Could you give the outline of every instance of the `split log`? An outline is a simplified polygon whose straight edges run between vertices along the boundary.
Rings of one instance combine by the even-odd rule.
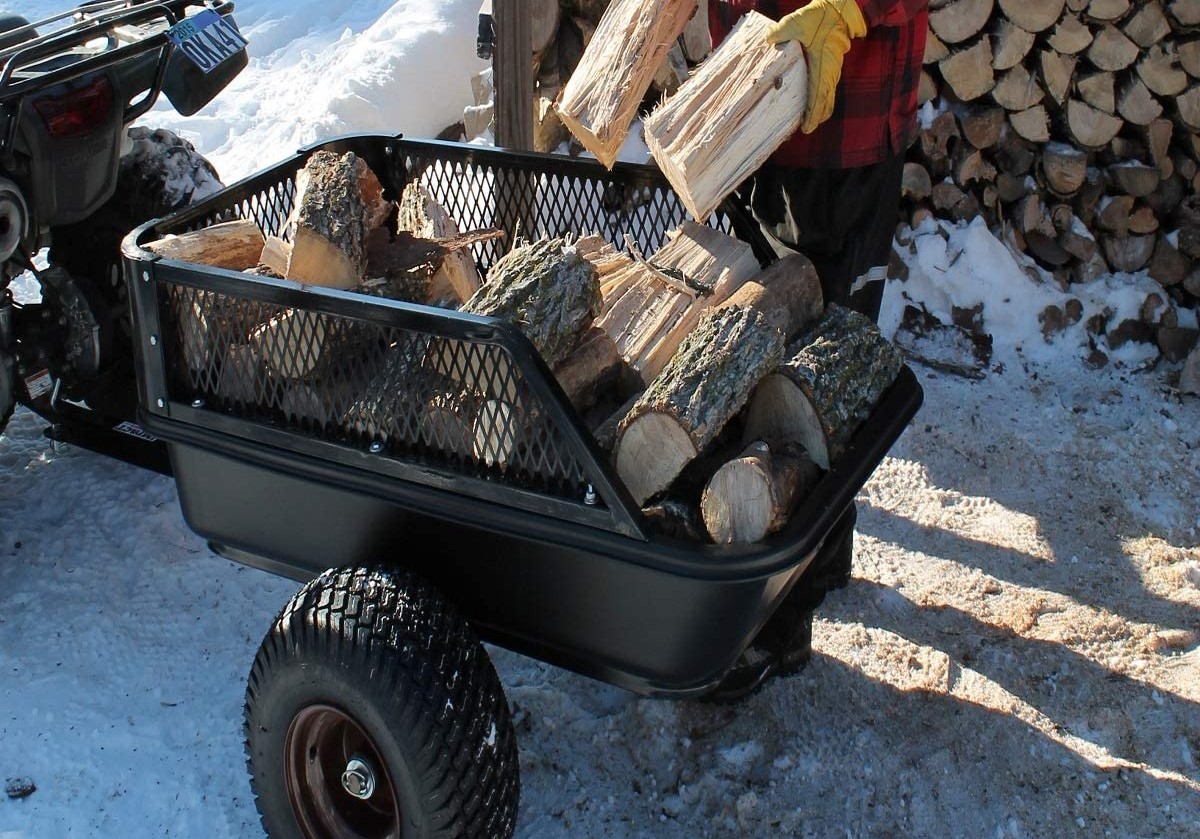
[[[1161,181],[1161,176],[1157,168],[1149,166],[1134,161],[1110,166],[1107,170],[1107,175],[1111,184],[1122,193],[1137,198],[1143,198],[1151,194],[1158,186]]]
[[[297,174],[295,206],[285,225],[292,245],[284,275],[288,279],[319,286],[349,290],[362,284],[366,261],[364,217],[362,195],[358,181],[357,157],[351,153],[340,157],[328,151],[318,151],[310,157],[304,168]]]
[[[1027,110],[1010,114],[1010,123],[1017,134],[1027,140],[1038,143],[1044,143],[1050,141],[1050,133],[1049,116],[1045,108],[1040,104]]]
[[[786,358],[776,373],[766,377],[754,392],[747,415],[744,436],[746,441],[782,439],[799,441],[818,466],[825,469],[838,460],[851,438],[897,377],[903,363],[899,352],[868,319],[843,307],[831,305],[824,319],[808,334],[789,346]]]
[[[1182,28],[1192,28],[1200,26],[1200,0],[1173,0],[1167,8],[1171,16]]]
[[[1150,277],[1166,288],[1181,283],[1188,274],[1190,269],[1190,263],[1166,237],[1159,235],[1155,248],[1148,266],[1148,272]]]
[[[1039,33],[1051,27],[1062,17],[1066,0],[1038,0],[1034,3],[1027,0],[999,0],[999,5],[1005,16],[1015,24],[1028,32]]]
[[[475,445],[474,426],[468,407],[471,403],[463,398],[461,394],[453,391],[445,391],[428,397],[418,423],[417,433],[422,442],[434,450],[450,456],[466,458],[473,454]]]
[[[146,249],[164,258],[230,270],[241,271],[259,264],[264,244],[264,236],[253,220],[238,220],[214,225],[197,230],[156,240],[145,245]]]
[[[755,11],[745,16],[720,46],[674,96],[658,106],[645,123],[645,138],[650,152],[694,218],[702,222],[799,127],[807,103],[807,67],[802,48],[795,41],[774,47],[765,38],[773,22]]]
[[[604,391],[617,380],[625,363],[621,357],[614,341],[603,329],[594,326],[580,339],[579,343],[554,369],[554,376],[571,403],[581,414],[599,401]]]
[[[1077,144],[1085,148],[1096,149],[1106,146],[1123,126],[1124,122],[1119,118],[1096,109],[1081,101],[1072,99],[1067,102],[1067,124],[1071,135]]]
[[[1200,39],[1178,42],[1177,48],[1181,66],[1192,78],[1200,78]]]
[[[1145,84],[1139,79],[1133,78],[1125,86],[1118,97],[1117,108],[1119,115],[1129,122],[1141,126],[1146,126],[1162,115],[1162,106],[1150,93]]]
[[[918,163],[909,161],[905,163],[902,180],[901,192],[903,197],[918,201],[928,198],[932,191],[932,183],[928,171]]]
[[[753,308],[763,314],[768,322],[780,331],[786,342],[815,324],[823,314],[825,306],[821,285],[815,266],[806,256],[796,253],[775,261],[755,279],[745,283],[716,308],[720,310],[741,307]]]
[[[1035,192],[1027,195],[1019,201],[1015,208],[1013,219],[1018,229],[1025,235],[1037,231],[1048,237],[1052,237],[1056,235],[1055,229],[1041,202],[1039,195]]]
[[[669,234],[669,241],[648,261],[641,259],[612,286],[605,299],[605,313],[596,323],[613,337],[623,358],[648,382],[656,378],[707,310],[722,302],[761,270],[749,245],[703,225],[688,221]]]
[[[1171,33],[1171,28],[1159,0],[1151,0],[1142,5],[1122,26],[1123,32],[1140,47],[1147,48],[1159,42]]]
[[[682,33],[697,7],[696,0],[667,0],[648,4],[639,0],[612,0],[556,105],[560,117],[572,134],[608,168],[613,166],[642,100],[675,41]]]
[[[1156,242],[1153,235],[1132,235],[1125,237],[1103,237],[1103,246],[1105,257],[1113,270],[1128,273],[1138,272],[1148,264],[1153,254]]]
[[[622,422],[630,413],[643,396],[644,391],[637,392],[624,404],[592,430],[593,437],[600,449],[605,452],[611,454],[616,446]]]
[[[974,46],[954,53],[938,64],[943,77],[958,99],[964,102],[968,102],[987,94],[996,84],[993,70],[991,41],[987,38],[981,38]]]
[[[1130,9],[1130,0],[1090,0],[1087,9],[1086,14],[1089,19],[1097,21],[1113,21],[1124,17]]]
[[[653,87],[661,97],[667,97],[676,93],[689,76],[689,69],[687,60],[679,44],[674,44],[668,52],[666,59],[656,73],[652,83]]]
[[[995,167],[986,159],[981,151],[964,145],[959,147],[956,153],[953,169],[953,176],[956,183],[965,188],[969,183],[981,183],[994,181],[997,175]]]
[[[420,182],[410,182],[405,188],[400,201],[396,230],[427,240],[449,240],[460,233],[457,223]],[[429,287],[422,302],[450,301],[460,305],[477,292],[481,284],[479,273],[470,250],[463,248],[447,253],[429,280]]]
[[[660,376],[654,380],[623,422],[615,456],[616,470],[639,505],[668,488],[685,466],[710,445],[725,426],[746,403],[754,387],[782,362],[785,341],[779,331],[771,326],[764,315],[751,307],[736,307],[708,313],[680,347]]]
[[[1076,66],[1076,59],[1070,56],[1061,55],[1051,48],[1040,52],[1040,62],[1041,76],[1046,90],[1057,105],[1062,105],[1070,90]]]
[[[521,243],[490,268],[487,282],[463,306],[464,311],[510,321],[518,327],[532,343],[548,366],[553,367],[562,362],[592,324],[602,304],[596,269],[563,239],[547,239],[532,243]]]
[[[919,75],[917,97],[918,107],[937,98],[939,94],[937,83],[928,71],[922,69]]]
[[[945,58],[949,55],[949,48],[932,32],[927,32],[926,43],[922,61],[923,65],[935,64]]]
[[[960,136],[957,121],[951,112],[944,112],[936,117],[928,128],[921,130],[919,134],[920,145],[925,158],[929,163],[931,177],[942,178],[949,170],[949,149],[951,142]]]
[[[1123,70],[1133,64],[1139,53],[1138,46],[1114,25],[1107,25],[1098,32],[1087,51],[1087,55],[1092,64],[1100,70],[1111,71]]]
[[[1043,149],[1040,159],[1042,175],[1047,184],[1054,193],[1063,196],[1072,196],[1083,186],[1087,173],[1088,158],[1084,152],[1062,143],[1048,143]]]
[[[1077,91],[1081,100],[1089,105],[1111,115],[1116,112],[1115,78],[1114,74],[1109,72],[1101,72],[1080,79],[1077,85]]]
[[[555,111],[553,101],[545,96],[537,96],[534,105],[534,150],[543,153],[552,153],[563,143],[568,141],[570,135]]]
[[[720,544],[743,544],[760,542],[768,535],[784,527],[797,503],[810,492],[820,478],[819,470],[802,448],[794,444],[770,445],[760,440],[749,445],[740,456],[722,466],[709,481],[702,496],[701,509],[706,528],[713,542]]]
[[[977,149],[986,150],[998,143],[1003,135],[1005,124],[1005,113],[1003,109],[998,107],[973,108],[961,116],[960,123],[962,134],[972,146]]]
[[[1078,260],[1085,263],[1091,261],[1098,251],[1098,245],[1090,232],[1076,216],[1072,215],[1070,226],[1060,232],[1058,243],[1062,248]]]
[[[958,44],[971,38],[980,32],[987,23],[992,13],[995,0],[952,0],[947,4],[930,12],[929,19],[929,26],[933,33],[945,44]]]
[[[1169,52],[1160,44],[1149,48],[1137,65],[1138,76],[1151,92],[1161,97],[1173,97],[1184,91],[1190,82],[1188,74],[1178,67],[1178,55],[1172,48]]]
[[[394,210],[394,205],[384,197],[384,188],[380,180],[363,159],[355,157],[355,173],[363,209],[363,222],[365,235],[369,235],[371,231],[381,227],[387,222]]]
[[[1200,131],[1200,84],[1175,98],[1176,115],[1180,123],[1194,135]]]
[[[1036,80],[1023,65],[1018,65],[1002,75],[991,91],[993,100],[1010,112],[1024,111],[1037,105],[1043,98],[1043,91]]]
[[[1075,55],[1082,52],[1090,46],[1093,40],[1093,35],[1091,30],[1077,18],[1072,15],[1068,15],[1063,17],[1055,27],[1047,42],[1052,49],[1063,55]]]
[[[272,272],[280,277],[286,277],[287,268],[291,252],[291,245],[278,237],[274,236],[266,236],[257,264],[268,267]]]
[[[1149,206],[1140,206],[1130,215],[1129,226],[1129,230],[1131,234],[1138,235],[1147,235],[1156,232],[1159,228],[1159,223],[1157,218]]]
[[[992,36],[993,66],[997,72],[1011,69],[1021,64],[1034,45],[1036,35],[1017,26],[1004,17],[996,18]]]
[[[1098,223],[1103,229],[1120,236],[1128,235],[1135,200],[1132,196],[1122,195],[1114,196],[1105,203],[1099,214]]]
[[[322,314],[306,310],[289,309],[253,330],[249,336],[249,341],[275,378],[296,381],[313,375],[331,358],[337,358],[344,343],[336,333],[343,322],[334,320]]]
[[[262,361],[253,345],[235,344],[226,348],[216,389],[217,396],[235,402],[251,405],[258,405],[263,397],[260,391],[265,375]]]
[[[1147,145],[1153,162],[1158,169],[1161,177],[1165,179],[1170,178],[1174,173],[1174,164],[1170,156],[1170,150],[1171,142],[1174,131],[1172,122],[1167,119],[1156,119],[1146,128]]]

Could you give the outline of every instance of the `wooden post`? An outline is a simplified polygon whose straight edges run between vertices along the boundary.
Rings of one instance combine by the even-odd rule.
[[[530,0],[494,0],[493,7],[496,34],[495,73],[497,145],[511,149],[532,150],[534,134],[533,117],[533,95],[534,91],[531,5]]]

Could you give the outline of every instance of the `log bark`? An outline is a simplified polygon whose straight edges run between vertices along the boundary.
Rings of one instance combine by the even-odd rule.
[[[676,94],[658,107],[645,122],[645,138],[650,152],[696,221],[703,222],[729,194],[760,166],[798,128],[807,104],[807,67],[802,48],[795,41],[775,47],[765,40],[772,21],[755,11],[745,16],[716,50]]]
[[[563,239],[548,239],[528,244],[522,243],[496,263],[489,272],[487,283],[463,305],[464,311],[503,319],[514,323],[531,341],[547,365],[553,367],[563,361],[591,325],[600,310],[601,300],[598,276],[591,264]]]
[[[791,254],[773,263],[755,279],[745,283],[716,308],[720,310],[741,307],[752,308],[763,314],[769,324],[778,329],[787,342],[819,321],[825,309],[821,285],[815,266],[808,258],[800,254]]]
[[[875,325],[862,316],[834,304],[813,331],[788,347],[786,358],[776,373],[766,377],[755,391],[747,415],[744,437],[746,441],[781,439],[799,441],[816,464],[825,470],[838,460],[851,438],[896,378],[903,364],[899,351],[881,335]]]
[[[701,503],[701,512],[710,538],[717,544],[741,544],[756,543],[784,527],[796,505],[819,481],[819,469],[798,445],[779,444],[772,446],[759,440],[748,446],[740,456],[719,468],[705,487]]]
[[[993,67],[991,41],[987,38],[981,38],[976,44],[968,48],[954,53],[939,63],[939,68],[945,80],[959,100],[966,102],[972,101],[988,93],[996,85]]]
[[[1090,149],[1102,148],[1108,144],[1124,124],[1123,120],[1110,114],[1105,113],[1081,101],[1072,99],[1067,102],[1067,122],[1070,133],[1078,145]]]
[[[422,239],[439,240],[451,239],[460,233],[457,223],[420,182],[411,182],[405,187],[400,202],[396,229]],[[461,304],[477,292],[482,282],[470,250],[460,249],[446,255],[430,280],[426,301],[431,302],[446,300]]]
[[[1065,55],[1075,55],[1082,52],[1090,46],[1093,40],[1092,31],[1076,17],[1072,15],[1067,15],[1056,25],[1047,42],[1050,47],[1059,53]]]
[[[1101,70],[1110,71],[1120,71],[1132,65],[1139,55],[1138,46],[1114,25],[1106,25],[1098,32],[1087,52],[1088,58],[1094,66]]]
[[[784,346],[782,335],[759,312],[749,307],[737,307],[709,313],[686,339],[661,375],[654,380],[623,422],[615,457],[617,471],[639,505],[668,488],[686,465],[711,444],[732,417],[745,405],[754,387],[782,362]]]
[[[999,16],[995,21],[992,37],[993,67],[998,72],[1008,70],[1020,65],[1033,47],[1036,37],[1033,33],[1026,31],[1005,18]]]
[[[159,239],[144,245],[146,249],[165,258],[230,270],[241,271],[259,264],[264,244],[264,236],[253,220],[238,220],[214,225],[194,231]]]
[[[358,182],[357,159],[351,152],[340,157],[328,151],[319,151],[310,157],[304,168],[297,174],[295,206],[285,226],[292,243],[285,278],[313,285],[342,289],[353,289],[362,283],[366,261],[364,215],[361,190]]]
[[[697,7],[696,0],[668,0],[647,4],[639,0],[613,0],[604,14],[579,63],[559,98],[556,106],[560,117],[572,134],[609,169],[614,164],[643,98],[676,39],[681,35]]]
[[[1066,0],[1040,0],[1033,2],[1026,0],[999,0],[999,5],[1005,16],[1015,24],[1028,32],[1036,33],[1044,31],[1054,25],[1062,16]]]
[[[995,0],[951,0],[953,1],[929,13],[929,26],[933,33],[945,44],[957,44],[976,36],[987,23],[992,13]]]
[[[1022,64],[1004,73],[991,91],[992,98],[1000,105],[1010,112],[1020,112],[1033,107],[1041,101],[1044,94],[1035,77],[1031,75]]]
[[[1113,73],[1107,72],[1100,72],[1080,79],[1077,85],[1077,91],[1081,100],[1094,108],[1109,114],[1114,114],[1116,110],[1115,77]]]

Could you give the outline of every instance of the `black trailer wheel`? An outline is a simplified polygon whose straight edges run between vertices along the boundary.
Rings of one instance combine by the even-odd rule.
[[[519,789],[516,742],[507,702],[492,663],[466,622],[432,586],[406,573],[392,570],[355,568],[328,571],[302,589],[281,612],[261,645],[250,673],[245,710],[248,766],[263,825],[271,839],[413,839],[431,837],[510,838],[515,828]]]

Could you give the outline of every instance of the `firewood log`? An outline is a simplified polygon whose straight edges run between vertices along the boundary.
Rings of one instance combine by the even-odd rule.
[[[1033,2],[1026,0],[999,0],[999,5],[1004,15],[1015,24],[1028,32],[1039,33],[1053,26],[1062,16],[1066,0],[1040,0]]]
[[[1087,149],[1097,149],[1106,146],[1118,132],[1124,124],[1123,120],[1110,114],[1105,113],[1079,100],[1072,99],[1068,101],[1066,110],[1068,127],[1071,135],[1077,144]]]
[[[580,340],[578,344],[553,370],[555,378],[574,407],[581,413],[597,403],[605,388],[615,382],[625,364],[614,341],[604,330],[594,326]]]
[[[1132,78],[1126,83],[1118,97],[1117,104],[1117,109],[1120,116],[1130,123],[1141,126],[1146,126],[1162,115],[1163,111],[1161,104],[1153,97],[1143,82],[1138,78]]]
[[[716,308],[720,310],[739,307],[750,307],[764,314],[768,322],[780,331],[786,342],[821,319],[825,307],[822,290],[816,269],[808,258],[800,254],[791,254],[773,263],[755,279],[745,283]]]
[[[1110,114],[1116,113],[1115,75],[1109,72],[1101,72],[1080,78],[1077,84],[1077,91],[1081,100],[1092,107]]]
[[[400,200],[396,231],[410,234],[418,239],[433,240],[449,239],[461,233],[457,223],[420,182],[410,182],[405,188]],[[449,301],[460,305],[477,292],[481,284],[479,273],[470,250],[464,248],[446,254],[430,279],[423,302]]]
[[[349,153],[340,157],[328,151],[320,151],[312,155],[296,177],[296,196],[294,208],[286,223],[292,245],[285,274],[286,278],[313,285],[351,290],[361,284],[366,261],[362,195],[358,181],[357,157]]]
[[[1010,112],[1020,112],[1033,107],[1041,101],[1044,95],[1041,87],[1036,80],[1023,65],[1019,65],[1004,73],[991,91],[993,100]]]
[[[547,365],[552,367],[562,362],[590,327],[601,305],[598,276],[594,268],[565,239],[548,239],[530,243],[521,243],[490,269],[487,282],[463,305],[463,310],[475,314],[495,317],[513,322],[531,341]]]
[[[346,342],[341,327],[349,322],[337,321],[319,313],[298,309],[289,309],[253,330],[248,338],[274,377],[284,380],[301,380],[316,373],[331,356],[337,356]]]
[[[1181,67],[1193,78],[1200,78],[1200,39],[1186,41],[1180,41],[1177,46]]]
[[[657,377],[679,346],[709,308],[724,301],[745,282],[759,273],[759,264],[749,245],[706,226],[687,221],[679,229],[668,234],[670,240],[649,261],[639,259],[607,288],[604,313],[597,324],[613,337],[623,358],[648,382]]]
[[[734,307],[708,313],[683,343],[660,376],[654,380],[623,422],[615,454],[616,470],[639,506],[667,488],[689,462],[705,450],[725,426],[744,406],[756,384],[778,366],[783,357],[784,341],[781,333],[770,324],[764,315],[751,307]]]
[[[1169,119],[1161,118],[1152,122],[1146,129],[1147,144],[1152,161],[1159,171],[1161,178],[1165,179],[1170,178],[1174,171],[1174,164],[1170,156],[1171,141],[1174,131],[1173,125]]]
[[[1156,242],[1154,235],[1132,235],[1124,237],[1116,236],[1104,236],[1102,242],[1105,257],[1113,270],[1129,273],[1139,271],[1148,264],[1153,254]]]
[[[1040,63],[1041,77],[1046,90],[1055,103],[1061,106],[1069,93],[1075,72],[1076,59],[1070,56],[1062,55],[1052,49],[1041,50],[1039,57]]]
[[[558,0],[532,0],[529,6],[530,13],[532,20],[532,51],[536,54],[542,53],[554,43],[560,26],[562,11]]]
[[[1118,195],[1111,198],[1103,207],[1099,215],[1098,220],[1100,227],[1119,236],[1124,236],[1128,234],[1130,221],[1133,211],[1135,200],[1132,196],[1124,195]]]
[[[944,79],[959,100],[967,102],[977,99],[992,90],[996,83],[993,69],[991,41],[987,37],[979,39],[972,47],[955,52],[938,64]]]
[[[641,399],[645,390],[636,393],[619,408],[613,412],[603,421],[592,430],[593,437],[601,450],[611,454],[615,449],[620,432],[621,424]]]
[[[258,259],[258,264],[266,266],[274,273],[281,277],[286,277],[287,268],[291,250],[291,245],[278,237],[274,236],[266,236],[260,255]]]
[[[1021,64],[1034,45],[1036,35],[1019,27],[1004,17],[996,17],[994,21],[992,38],[993,66],[997,72],[1008,70]]]
[[[1190,263],[1169,240],[1166,236],[1160,235],[1157,240],[1153,254],[1147,268],[1150,277],[1166,288],[1181,283],[1190,271]]]
[[[159,239],[145,245],[145,249],[165,258],[231,270],[240,271],[257,265],[264,245],[264,236],[253,220],[238,220],[214,225],[194,231]]]
[[[1181,28],[1192,28],[1200,26],[1200,0],[1171,0],[1168,9],[1170,15]]]
[[[1130,9],[1130,0],[1090,0],[1087,7],[1086,16],[1090,19],[1096,21],[1113,21],[1124,17]]]
[[[246,344],[234,344],[226,348],[216,389],[217,396],[234,402],[252,405],[259,404],[264,396],[259,392],[265,379],[262,360],[254,346]]]
[[[921,164],[909,161],[905,163],[902,179],[902,196],[908,198],[919,201],[929,197],[932,191],[932,184],[929,173]]]
[[[1011,113],[1009,118],[1013,129],[1018,135],[1031,142],[1044,143],[1050,141],[1050,133],[1049,116],[1045,108],[1041,105],[1037,105],[1024,111]]]
[[[1072,15],[1066,15],[1057,24],[1047,42],[1050,47],[1062,55],[1075,55],[1084,51],[1093,42],[1093,35],[1090,29],[1076,17]]]
[[[1066,144],[1060,143],[1049,143],[1043,148],[1040,160],[1042,174],[1047,184],[1054,193],[1063,196],[1072,196],[1080,189],[1086,180],[1088,159],[1086,154]]]
[[[989,149],[998,143],[1003,135],[1005,122],[1005,112],[1003,108],[995,107],[983,107],[969,110],[961,116],[960,123],[962,134],[974,148],[982,150]]]
[[[677,92],[690,75],[687,60],[680,45],[676,43],[670,49],[665,60],[656,73],[652,83],[653,90],[661,97],[668,97]]]
[[[1131,66],[1138,57],[1138,46],[1114,25],[1106,25],[1096,35],[1086,54],[1091,63],[1100,70],[1119,71]]]
[[[969,183],[980,183],[994,181],[997,174],[995,167],[986,159],[981,151],[964,145],[956,153],[953,168],[953,176],[956,183],[965,188]]]
[[[809,333],[788,347],[786,358],[778,371],[766,377],[754,392],[746,419],[744,437],[747,441],[781,439],[799,441],[816,464],[825,470],[839,458],[849,441],[897,376],[903,363],[898,350],[880,334],[874,324],[862,316],[836,305],[830,306],[824,319]]]
[[[1136,162],[1128,162],[1108,167],[1107,174],[1110,184],[1124,194],[1139,198],[1143,198],[1151,194],[1158,186],[1161,180],[1161,176],[1157,168],[1149,166]]]
[[[682,49],[689,64],[698,64],[706,58],[712,52],[712,38],[709,25],[709,12],[708,8],[709,0],[700,0],[696,11],[685,26],[681,39]]]
[[[604,14],[578,65],[555,105],[560,117],[572,134],[609,169],[614,164],[639,107],[656,73],[697,8],[696,0],[668,0],[648,4],[638,0],[613,0]]]
[[[1176,97],[1174,101],[1176,112],[1176,116],[1181,125],[1194,135],[1200,131],[1200,84],[1192,87],[1186,92]]]
[[[980,32],[989,20],[994,6],[994,0],[952,0],[948,3],[930,12],[929,25],[932,32],[945,44],[958,44],[971,38]]]
[[[765,40],[772,21],[755,11],[743,17],[731,33],[676,94],[661,104],[645,122],[645,138],[650,152],[695,220],[704,222],[721,201],[767,160],[771,153],[799,128],[807,102],[807,67],[802,48],[793,41],[776,47]]]
[[[1090,232],[1076,216],[1072,214],[1071,224],[1060,232],[1058,242],[1062,248],[1079,261],[1088,262],[1095,256],[1098,250],[1098,245]]]
[[[819,469],[799,445],[791,444],[770,446],[763,441],[755,441],[737,458],[723,465],[711,478],[702,495],[701,509],[706,528],[713,541],[718,544],[757,543],[786,524],[797,502],[810,492],[819,478]]]
[[[926,43],[922,61],[923,65],[936,64],[949,55],[949,49],[937,36],[933,31],[927,32]]]
[[[1166,15],[1159,0],[1150,0],[1150,2],[1143,3],[1135,13],[1126,20],[1122,27],[1123,32],[1135,43],[1140,47],[1147,48],[1167,37],[1172,31]]]
[[[1168,52],[1159,44],[1148,49],[1137,65],[1137,73],[1140,79],[1152,93],[1164,97],[1173,97],[1183,92],[1190,83],[1189,75],[1178,66],[1178,54],[1173,51]]]
[[[355,157],[355,175],[359,190],[363,211],[363,222],[365,235],[382,226],[387,222],[395,208],[393,204],[384,197],[384,187],[375,173],[363,159]]]

